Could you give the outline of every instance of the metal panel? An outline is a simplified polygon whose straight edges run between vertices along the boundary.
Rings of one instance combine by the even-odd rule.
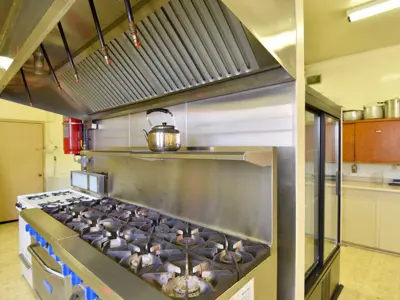
[[[302,1],[292,0],[272,0],[268,1],[262,0],[251,0],[247,1],[239,0],[222,0],[225,5],[230,9],[249,30],[283,67],[295,78],[299,76],[304,76],[304,73],[296,74],[296,61],[297,61],[296,52],[297,38],[302,37],[303,33],[303,24],[297,28],[298,18],[302,13]],[[302,49],[302,44],[298,46]],[[302,63],[302,61],[298,61],[297,63]],[[303,49],[299,50],[303,53]]]
[[[32,226],[37,233],[44,238],[47,242],[52,243],[60,239],[68,238],[69,237],[78,236],[78,234],[71,229],[63,225],[58,221],[54,218],[38,208],[31,209],[26,209],[21,211],[20,215],[28,224]]]
[[[146,117],[145,113],[139,113],[130,115],[130,147],[143,146],[147,147],[147,143],[143,133],[142,128],[148,131],[151,129]],[[181,145],[186,147],[187,143],[187,105],[185,104],[173,106],[168,108],[173,114],[178,128],[181,134]],[[173,124],[170,116],[162,113],[154,113],[149,116],[153,124],[161,124],[162,122],[166,122],[169,124]]]
[[[86,105],[95,112],[133,102],[143,100],[193,87],[218,80],[250,72],[259,68],[244,31],[239,22],[220,1],[198,0],[194,1],[172,0],[162,8],[145,18],[137,24],[141,40],[141,47],[135,48],[125,32],[108,43],[111,57],[114,63],[107,67],[97,50],[85,59],[78,62],[77,66],[84,79],[80,84],[82,88],[75,87],[71,85],[73,72],[64,72],[62,77],[67,83],[72,97]],[[78,96],[83,88],[89,93],[95,93],[94,89],[98,91],[96,97],[101,104],[97,105],[86,100],[90,95],[85,96],[85,100]]]
[[[0,45],[0,56],[5,56],[13,59],[12,63],[5,71],[2,67],[0,70],[0,93],[17,73],[46,36],[73,4],[75,0],[45,0],[34,3],[30,1],[11,1],[2,0],[0,6],[0,10],[8,11],[5,21],[1,20]],[[7,4],[11,2],[12,6]]]
[[[195,220],[208,226],[220,227],[226,230],[234,230],[236,234],[262,237],[266,239],[266,232],[255,232],[249,224],[259,216],[262,220],[256,221],[262,224],[267,220],[266,211],[267,178],[263,171],[240,165],[243,162],[201,162],[197,161],[185,162],[177,160],[153,161],[142,161],[124,157],[108,159],[93,158],[92,172],[108,171],[110,178],[110,190],[112,195],[158,209],[188,219]],[[295,81],[283,84],[206,100],[193,102],[168,108],[176,115],[178,126],[182,134],[182,139],[189,146],[284,146],[293,150],[294,144],[293,106],[295,99]],[[99,121],[100,127],[94,134],[94,149],[104,149],[109,147],[127,144],[125,134],[121,138],[121,132],[127,132],[126,116]],[[129,115],[129,146],[146,146],[146,142],[140,129],[148,127],[144,112]],[[168,120],[166,116],[154,114],[154,124]],[[231,223],[234,213],[243,216],[245,220]],[[290,170],[296,168],[293,160],[293,165]]]
[[[136,299],[156,299],[165,300],[169,298],[150,285],[143,282],[141,278],[135,275],[96,249],[91,245],[79,237],[74,237],[61,240],[53,244],[53,250],[61,259],[66,264],[89,286],[103,299],[111,299],[116,300],[131,299],[134,294]],[[65,226],[58,222],[59,226],[65,227]]]
[[[129,116],[125,116],[117,119],[106,120],[99,125],[99,129],[94,132],[95,136],[95,149],[103,149],[109,147],[110,145],[115,146],[128,147],[129,145],[130,132],[129,121]]]
[[[264,242],[271,245],[272,241],[273,188],[271,175],[273,168],[269,167],[262,167],[238,161],[196,160],[164,160],[150,161],[120,157],[113,157],[108,159],[108,173],[110,180],[110,193],[114,197],[131,201],[199,224],[237,236]]]
[[[240,92],[254,90],[270,86],[270,87],[284,83],[291,82],[293,83],[293,78],[282,68],[274,68],[269,70],[265,70],[246,76],[240,76],[230,79],[226,79],[222,81],[179,92],[180,93],[173,93],[152,99],[130,104],[125,106],[113,108],[108,110],[96,113],[90,115],[90,119],[93,120],[113,118],[131,113],[143,112],[152,108],[173,106],[179,104],[193,102],[218,97],[227,97],[228,100],[231,95]]]
[[[188,146],[292,146],[294,137],[293,122],[293,103],[295,96],[295,91],[292,83],[287,83],[279,85],[206,100],[188,103],[187,114],[187,138]]]

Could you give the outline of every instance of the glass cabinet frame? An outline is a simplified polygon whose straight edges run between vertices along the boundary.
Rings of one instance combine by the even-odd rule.
[[[330,264],[340,250],[341,216],[341,139],[342,133],[341,110],[336,105],[332,105],[332,102],[318,94],[307,89],[306,100],[306,115],[313,114],[315,118],[314,129],[306,128],[306,143],[314,142],[314,145],[306,144],[306,185],[306,205],[312,203],[310,197],[315,197],[314,211],[306,207],[306,242],[306,259],[311,257],[311,251],[310,238],[310,232],[307,233],[307,223],[312,219],[315,223],[315,236],[312,242],[315,244],[314,262],[306,261],[305,278],[305,295],[309,292]],[[310,155],[310,149],[313,149],[314,161],[314,177],[310,176],[311,166],[311,159],[307,155]],[[312,139],[308,136],[312,131],[314,135]],[[310,122],[307,123],[305,127],[310,126]]]

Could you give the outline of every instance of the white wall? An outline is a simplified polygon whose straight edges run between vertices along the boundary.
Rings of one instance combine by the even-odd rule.
[[[321,84],[311,86],[331,100],[344,107],[344,109],[362,109],[365,104],[382,101],[400,96],[400,45],[399,45],[329,60],[307,66],[306,71],[306,76],[321,74],[322,76]],[[400,178],[400,167],[389,165],[363,164],[359,164],[357,174],[351,173],[351,164],[343,164],[343,174],[348,178],[360,180],[385,181],[389,181],[393,178]]]
[[[63,152],[63,117],[60,115],[29,107],[0,99],[0,119],[34,121],[40,121],[45,123],[45,147],[44,151],[45,161],[45,168],[44,172],[45,184],[45,188],[47,191],[61,189],[69,187],[69,172],[72,170],[76,170],[80,169],[80,165],[74,162],[72,155],[65,155]]]
[[[320,74],[322,75],[321,84],[312,85],[312,87],[336,103],[343,106],[347,109],[362,109],[363,105],[368,103],[382,101],[393,98],[400,95],[400,45],[389,47],[338,58],[325,61],[307,66],[306,71],[306,76]]]

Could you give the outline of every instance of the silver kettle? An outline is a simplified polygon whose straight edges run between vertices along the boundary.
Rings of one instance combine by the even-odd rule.
[[[168,109],[158,108],[146,110],[146,117],[151,128],[151,129],[148,133],[144,128],[143,131],[148,144],[148,148],[153,152],[157,152],[176,151],[180,149],[181,145],[180,137],[180,133],[176,125],[175,119],[172,113]],[[154,112],[160,112],[171,115],[174,125],[168,125],[167,123],[163,123],[160,125],[153,126],[149,118],[149,115]]]

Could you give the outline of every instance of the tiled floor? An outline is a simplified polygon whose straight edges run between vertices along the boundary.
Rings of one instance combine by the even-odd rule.
[[[341,247],[341,282],[345,287],[339,300],[373,300],[377,299],[384,300],[400,300],[400,256],[389,255],[371,251],[364,250],[352,247]]]
[[[345,287],[339,300],[400,300],[400,256],[393,256],[351,247],[342,247],[341,258],[341,282]],[[30,300],[34,298],[30,288],[20,274],[20,265],[18,257],[18,222],[0,225],[0,300]]]
[[[21,275],[19,258],[18,257],[18,222],[9,223],[0,225],[0,300],[29,300],[34,299],[32,292],[28,284]]]

